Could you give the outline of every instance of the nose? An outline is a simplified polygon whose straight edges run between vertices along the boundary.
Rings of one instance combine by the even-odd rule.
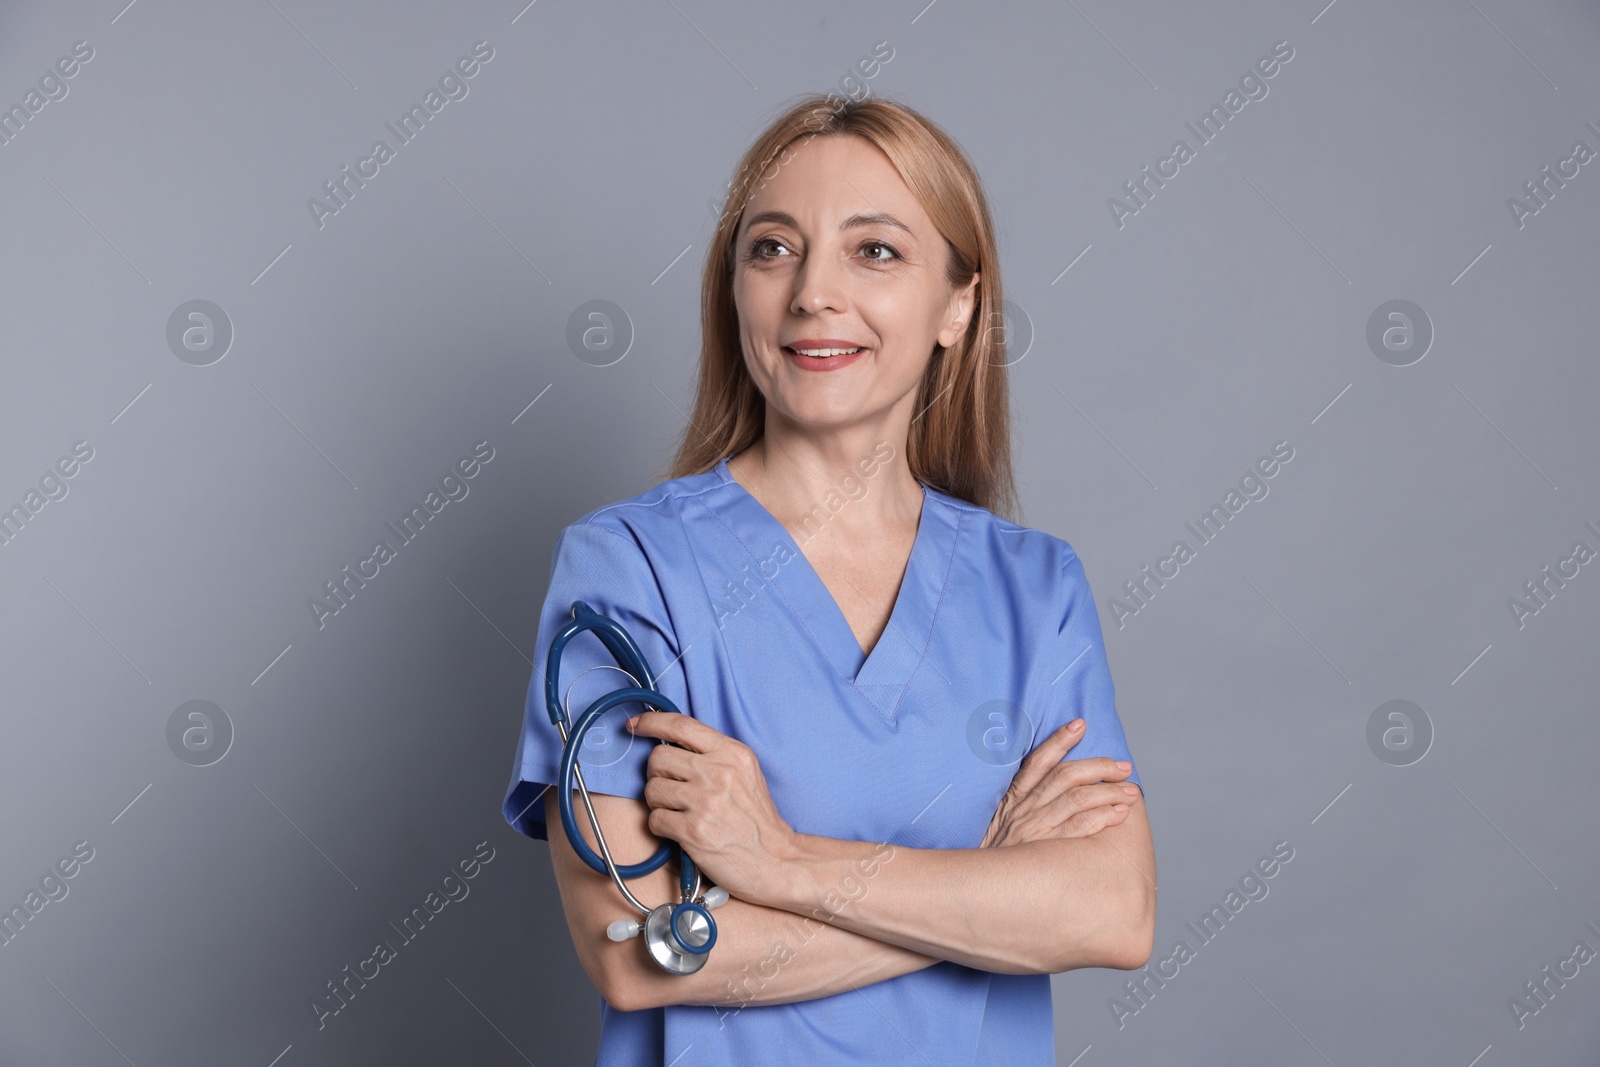
[[[847,305],[847,288],[846,271],[842,255],[809,255],[797,269],[794,276],[794,291],[790,309],[796,313],[814,315],[825,310],[840,312],[845,310]]]

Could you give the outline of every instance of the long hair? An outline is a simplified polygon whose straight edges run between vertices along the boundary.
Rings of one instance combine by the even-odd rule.
[[[765,401],[749,373],[741,346],[733,287],[735,239],[748,202],[787,160],[778,158],[796,140],[817,135],[858,135],[878,147],[887,157],[944,238],[949,252],[948,283],[960,289],[979,273],[974,312],[962,339],[948,349],[936,344],[919,387],[906,449],[912,476],[938,490],[1012,519],[1017,504],[1011,457],[1010,411],[1000,268],[992,221],[979,176],[957,143],[939,127],[908,106],[879,98],[854,101],[818,94],[802,98],[771,123],[741,158],[705,259],[701,295],[702,342],[693,408],[666,477],[675,478],[701,473],[758,441],[764,431]]]

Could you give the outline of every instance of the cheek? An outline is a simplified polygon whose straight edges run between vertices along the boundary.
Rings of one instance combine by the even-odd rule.
[[[904,352],[897,361],[893,370],[894,392],[898,397],[915,393],[919,387],[928,366],[931,346],[928,351]]]
[[[924,308],[908,311],[903,305],[899,307],[889,304],[874,315],[870,309],[863,309],[868,325],[884,345],[878,354],[880,375],[900,393],[912,388],[921,380],[937,340],[936,330]]]
[[[739,338],[741,349],[746,366],[753,373],[761,376],[763,366],[771,361],[767,353],[769,345],[764,339],[766,335],[760,322],[741,316],[739,330]]]
[[[912,352],[919,360],[924,350],[931,350],[941,321],[940,316],[942,309],[932,307],[923,294],[910,286],[894,286],[868,287],[857,295],[856,306],[865,323],[896,357]]]
[[[734,303],[740,325],[739,334],[748,354],[760,354],[761,347],[751,345],[754,339],[770,339],[776,337],[782,324],[785,308],[785,296],[767,279],[736,280],[734,291]]]

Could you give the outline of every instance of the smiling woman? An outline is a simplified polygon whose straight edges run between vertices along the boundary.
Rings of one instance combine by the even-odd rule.
[[[602,932],[628,908],[612,880],[588,867],[563,833],[549,834],[562,742],[545,714],[543,672],[535,670],[503,816],[523,834],[547,840],[577,956],[602,995],[599,1065],[1051,1063],[1054,1054],[1049,973],[1087,966],[1138,968],[1150,957],[1155,899],[1155,861],[1141,791],[1117,712],[1098,616],[1082,563],[1066,540],[1015,523],[1004,340],[982,325],[1002,305],[997,250],[980,180],[954,140],[909,107],[879,99],[845,104],[810,97],[783,113],[747,152],[706,260],[702,297],[703,342],[694,408],[666,482],[583,516],[560,534],[538,634],[541,658],[579,599],[625,626],[649,663],[665,668],[654,688],[684,714],[641,712],[580,758],[610,849],[627,865],[671,839],[729,899],[718,911],[716,948],[692,974],[666,973],[633,941],[610,942]],[[788,560],[725,627],[719,591],[777,547]],[[821,526],[807,523],[818,502],[875,455],[873,487]],[[567,646],[566,678],[606,676],[610,654],[591,633]],[[972,722],[989,723],[996,706],[1016,707],[1020,744],[974,748]],[[671,898],[678,876],[666,865],[633,881],[640,899]],[[575,683],[577,709],[613,688],[607,679],[588,695]]]

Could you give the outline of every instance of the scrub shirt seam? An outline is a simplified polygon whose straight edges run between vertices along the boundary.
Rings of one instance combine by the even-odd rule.
[[[668,650],[676,655],[671,665],[665,669],[669,671],[681,663],[684,653],[676,622],[655,564],[639,539],[631,530],[626,534],[601,523],[594,522],[592,517],[572,524],[573,527],[584,526],[593,528],[624,542],[637,551],[650,577],[656,599],[660,605],[663,616],[661,622],[653,624],[670,639],[667,643]],[[655,675],[651,680],[658,684],[662,675]],[[685,674],[685,687],[687,691],[687,678]]]
[[[1087,604],[1094,606],[1093,589],[1088,580],[1087,571],[1079,554],[1070,544],[1062,540],[1067,552],[1061,566],[1061,574],[1064,579],[1075,561],[1082,575],[1082,581],[1087,594],[1085,599]],[[1120,711],[1116,707],[1115,695],[1112,696],[1112,713],[1122,730],[1127,758],[1137,772],[1137,766],[1132,754],[1132,745],[1127,741],[1126,726],[1122,724]],[[1099,645],[1101,655],[1107,658],[1107,678],[1114,690],[1115,682],[1110,672],[1109,657],[1105,644],[1103,626],[1098,626],[1100,637]],[[1044,663],[1041,656],[1041,665],[1036,667],[1027,684],[1031,687],[1035,675],[1040,679],[1054,663]],[[1034,743],[1037,743],[1038,734],[1043,725],[1042,721],[1034,726]],[[1141,799],[1148,799],[1141,780],[1138,784]],[[1070,585],[1066,590],[1067,598],[1071,596]],[[1092,640],[1085,650],[1094,646]],[[1096,617],[1098,623],[1098,611]]]
[[[1060,583],[1059,590],[1062,604],[1061,611],[1065,611],[1065,603],[1070,600],[1072,593],[1072,584],[1067,575],[1073,561],[1079,558],[1075,551],[1069,549],[1059,566],[1057,573]],[[1044,657],[1040,658],[1030,669],[1029,684],[1039,678],[1055,664]]]
[[[927,655],[936,629],[940,611],[949,593],[950,575],[960,547],[960,536],[966,513],[956,508],[955,530],[951,538],[950,554],[945,573],[940,584],[940,594],[930,615],[927,635],[917,661],[907,675],[899,695],[890,709],[887,717],[891,725],[896,724],[898,708]]]
[[[650,584],[661,611],[661,620],[647,620],[664,636],[668,651],[674,654],[673,662],[664,669],[658,664],[649,664],[651,671],[676,669],[683,673],[683,686],[686,698],[689,690],[685,653],[678,627],[655,564],[636,533],[630,528],[624,532],[594,519],[600,512],[635,502],[622,501],[602,509],[571,524],[569,528],[585,527],[593,529],[624,543],[637,552],[650,578]],[[591,768],[588,775],[599,785],[612,785],[620,789],[627,785],[611,768],[624,757],[619,757],[613,763]],[[550,774],[550,781],[528,777],[529,763],[525,758],[518,764],[519,781],[543,785],[548,789],[555,789],[559,775],[559,757],[556,770]],[[659,691],[664,673],[657,673],[650,680]],[[633,792],[630,786],[628,791],[610,795],[630,796]],[[638,738],[630,735],[629,752]],[[541,718],[548,718],[547,712]]]
[[[624,540],[638,548],[651,572],[664,606],[666,602],[664,589],[656,572],[654,562],[644,550],[644,545],[630,527],[626,534],[596,520],[600,515],[619,508],[632,507],[655,509],[674,500],[686,503],[692,501],[703,504],[698,498],[721,487],[725,482],[710,484],[691,493],[675,494],[665,494],[659,499],[649,502],[634,499],[619,501],[599,508],[574,522],[572,526],[592,526]],[[671,521],[673,517],[667,516],[667,521]]]
[[[828,647],[812,629],[806,620],[806,613],[799,611],[794,603],[778,584],[775,576],[767,581],[777,595],[816,647],[823,652],[823,656],[840,680],[854,688],[853,680],[839,670]],[[759,556],[718,511],[706,505],[704,501],[699,501],[700,505],[720,523],[737,543],[753,558],[757,560],[759,569]],[[726,457],[712,470],[723,479],[713,488],[720,488],[726,486],[736,486],[754,501],[754,497],[721,469],[726,461]],[[796,552],[803,557],[803,552],[791,534],[785,529],[790,541],[794,543]]]
[[[978,1057],[983,1041],[983,1035],[990,999],[993,995],[993,974],[990,973],[985,983],[985,992],[982,1011],[981,1011],[973,1042],[972,1057],[969,1063],[969,1067],[978,1067]]]
[[[654,508],[674,500],[688,501],[719,488],[728,483],[724,481],[716,481],[692,492],[680,493],[675,491],[663,493],[658,499],[647,501],[632,498],[614,502],[595,509],[574,524],[591,524],[599,516],[611,510],[626,507]],[[696,477],[704,477],[716,473],[714,468]]]
[[[833,660],[832,654],[827,651],[827,645],[812,631],[805,618],[805,613],[798,611],[793,603],[781,588],[774,577],[766,580],[776,594],[784,603],[788,610],[815,645],[824,652],[824,657],[841,681],[851,683],[849,679],[842,674]],[[716,510],[706,506],[703,501],[699,501],[700,505],[727,530],[730,536],[752,557],[759,559],[751,549],[749,545]]]
[[[590,526],[627,542],[638,551],[652,579],[672,639],[668,648],[677,656],[665,670],[669,671],[679,666],[687,653],[656,565],[636,531],[628,526],[625,533],[596,520],[607,512],[626,507],[649,508],[652,515],[663,516],[663,512],[654,510],[672,501],[688,502],[721,487],[725,482],[714,482],[690,493],[666,492],[653,501],[627,499],[597,508],[572,524],[574,526]],[[684,684],[686,695],[688,682],[685,670]],[[672,520],[672,515],[664,515],[667,522]]]
[[[1036,657],[1024,682],[1023,690],[1025,694],[1033,692],[1037,688],[1049,688],[1036,684],[1041,682],[1045,672],[1053,667],[1055,662],[1046,655],[1041,654]],[[1029,751],[1036,747],[1040,740],[1039,734],[1044,725],[1044,719],[1042,715],[1038,723],[1030,722],[1032,729],[1029,742]],[[1067,554],[1060,567],[1059,573],[1061,578],[1065,579],[1067,570],[1073,560],[1077,558],[1076,552],[1068,546]],[[1063,587],[1066,597],[1070,599],[1070,587]]]

